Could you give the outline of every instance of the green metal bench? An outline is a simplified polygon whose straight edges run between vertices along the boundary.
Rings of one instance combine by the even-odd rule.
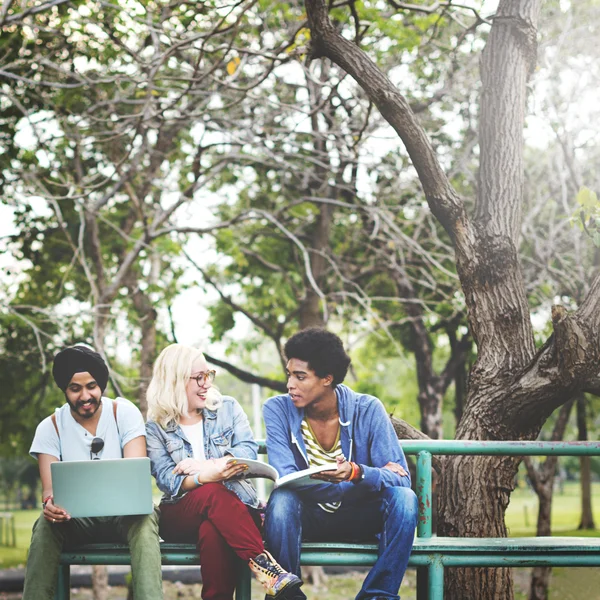
[[[443,440],[439,441],[401,441],[405,454],[417,455],[417,476],[416,487],[419,500],[419,515],[416,538],[409,564],[414,567],[425,567],[428,572],[428,600],[443,600],[444,567],[572,566],[600,566],[600,539],[575,537],[470,538],[432,537],[431,498],[431,473],[432,455],[568,455],[573,456],[600,455],[600,443],[580,442],[486,442]],[[371,544],[303,543],[301,561],[304,565],[327,566],[372,566],[377,558],[377,546]],[[127,545],[107,544],[93,544],[62,554],[56,600],[67,600],[69,596],[70,564],[101,564],[114,565],[129,564],[130,557]],[[199,561],[195,545],[161,543],[163,565],[197,565]],[[236,591],[236,600],[250,600],[250,574],[247,568],[242,568]],[[263,443],[260,452],[265,452]]]

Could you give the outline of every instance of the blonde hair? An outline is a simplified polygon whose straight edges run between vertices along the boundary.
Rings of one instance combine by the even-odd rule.
[[[204,358],[202,352],[198,349],[179,344],[171,344],[162,351],[155,363],[153,369],[153,375],[147,390],[146,395],[148,406],[148,418],[153,420],[164,428],[172,421],[178,423],[180,419],[188,414],[188,403],[186,387],[192,372],[192,365],[199,358]],[[222,403],[221,393],[215,388],[210,387],[207,393],[206,407],[212,410],[217,410]]]

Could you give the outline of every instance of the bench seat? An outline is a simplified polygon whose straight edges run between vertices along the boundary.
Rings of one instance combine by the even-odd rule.
[[[430,538],[416,538],[411,556],[410,564],[415,567],[426,563],[416,557],[434,554],[441,554],[447,557],[456,557],[449,562],[465,565],[478,565],[477,555],[485,554],[487,560],[496,560],[503,564],[504,559],[511,561],[510,557],[519,557],[518,560],[534,557],[548,557],[549,563],[556,564],[557,557],[563,556],[572,561],[581,561],[583,567],[588,554],[592,558],[592,562],[600,561],[600,538],[562,537],[471,538],[445,537],[432,537]],[[377,555],[377,545],[372,544],[304,542],[302,548],[302,564],[311,565],[332,566],[341,564],[351,566],[370,566],[375,562]],[[61,564],[107,564],[121,565],[131,563],[127,544],[90,544],[71,550],[64,551],[61,556]],[[198,565],[199,558],[194,544],[174,544],[162,542],[160,547],[164,565]],[[582,552],[585,556],[578,557]]]
[[[600,566],[600,538],[564,537],[471,538],[432,537],[428,538],[416,538],[409,563],[412,567],[427,567],[429,571],[429,600],[441,600],[443,596],[443,567],[564,566]],[[377,545],[373,544],[307,542],[302,545],[301,563],[306,565],[327,566],[372,566],[377,558]],[[65,600],[68,596],[69,565],[88,564],[122,565],[131,563],[127,544],[90,544],[72,550],[64,551],[61,556],[61,573],[56,600]],[[161,547],[163,565],[198,565],[199,559],[195,544],[173,544],[162,542]],[[249,597],[250,583],[249,572],[246,568],[238,583],[236,599],[243,600]]]
[[[600,442],[545,442],[503,441],[425,440],[402,440],[404,452],[417,457],[417,470],[416,487],[419,503],[418,533],[409,562],[423,574],[422,588],[426,587],[428,600],[443,600],[444,567],[572,566],[600,566],[600,540],[595,538],[573,537],[466,538],[432,536],[432,455],[439,455],[572,456],[600,456]],[[301,557],[302,564],[321,566],[372,566],[377,558],[377,546],[371,544],[317,543],[304,543]],[[130,560],[128,549],[125,545],[95,544],[62,553],[56,600],[69,600],[69,568],[71,564],[128,564]],[[197,565],[199,560],[194,544],[162,544],[161,545],[163,565]],[[243,569],[236,587],[236,600],[250,600],[250,575],[248,569]],[[259,453],[266,454],[265,442],[259,440]]]

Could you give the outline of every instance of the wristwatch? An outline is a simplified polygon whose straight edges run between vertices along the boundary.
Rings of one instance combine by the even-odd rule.
[[[359,483],[363,481],[365,477],[365,472],[363,466],[357,463],[357,466],[359,470],[359,476],[351,482],[356,484]]]
[[[42,508],[45,509],[48,502],[51,500],[53,501],[53,497],[54,496],[50,495],[43,499],[42,506]]]

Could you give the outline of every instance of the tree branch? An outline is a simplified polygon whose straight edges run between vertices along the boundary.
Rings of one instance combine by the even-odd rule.
[[[450,184],[422,127],[412,111],[408,102],[392,83],[367,56],[363,51],[337,32],[329,19],[327,7],[324,0],[306,0],[305,4],[311,33],[311,58],[327,57],[344,69],[356,80],[402,140],[418,174],[431,210],[443,225],[453,240],[460,246],[471,246],[474,236],[463,203]]]
[[[585,393],[589,393],[600,397],[600,374],[595,377],[589,380],[587,384],[583,387],[582,391]]]
[[[56,6],[70,2],[70,0],[54,0],[50,2],[30,8],[20,13],[4,18],[13,3],[13,0],[5,0],[0,15],[0,25],[5,25],[20,21],[27,16],[36,14],[43,12]]]
[[[204,355],[207,361],[215,365],[223,368],[242,381],[252,384],[256,384],[276,391],[282,393],[287,393],[287,387],[285,382],[259,376],[234,366],[230,363],[216,358],[204,353]]]

